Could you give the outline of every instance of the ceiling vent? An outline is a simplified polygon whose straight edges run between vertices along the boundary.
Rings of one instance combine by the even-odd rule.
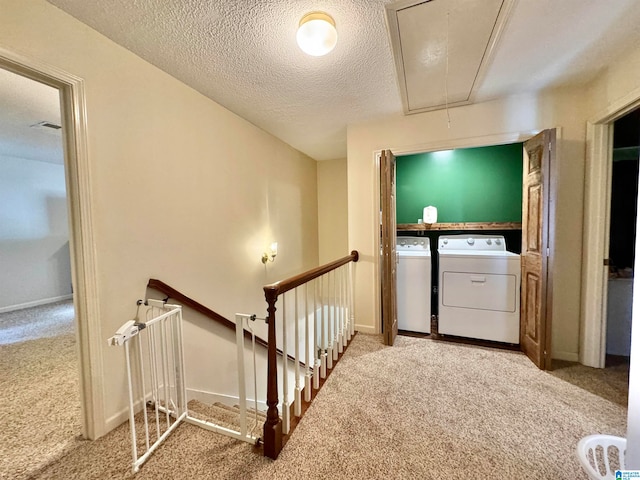
[[[48,121],[42,121],[37,123],[29,126],[32,128],[41,129],[50,129],[56,131],[60,130],[62,128],[61,125]]]
[[[440,109],[472,103],[475,91],[478,87],[491,58],[495,46],[506,22],[513,0],[403,0],[386,6],[387,24],[394,55],[397,77],[405,114],[409,114]]]

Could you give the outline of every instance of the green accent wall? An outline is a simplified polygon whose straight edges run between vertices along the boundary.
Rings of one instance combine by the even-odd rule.
[[[522,143],[417,154],[397,157],[396,170],[396,203],[397,223],[417,223],[418,219],[423,217],[423,208],[430,205],[438,208],[438,223],[459,222],[520,222],[522,214]]]

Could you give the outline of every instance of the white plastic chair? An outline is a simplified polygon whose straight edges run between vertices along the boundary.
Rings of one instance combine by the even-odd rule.
[[[615,436],[600,434],[595,434],[584,437],[580,440],[577,446],[576,452],[581,465],[592,480],[615,480],[615,470],[624,470],[625,464],[626,439]]]

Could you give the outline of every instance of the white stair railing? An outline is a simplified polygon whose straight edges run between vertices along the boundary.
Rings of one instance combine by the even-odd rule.
[[[358,260],[357,251],[349,256],[293,278],[264,287],[268,305],[269,342],[268,365],[277,365],[276,369],[268,367],[267,396],[267,418],[264,429],[265,456],[276,458],[282,446],[281,432],[285,435],[289,433],[292,425],[291,410],[295,418],[301,416],[304,402],[312,401],[314,391],[320,388],[321,380],[327,377],[344,351],[353,335],[355,318],[353,310],[353,269],[351,264]],[[282,361],[277,361],[277,347],[272,340],[281,339]],[[281,388],[274,378],[282,374]],[[294,385],[293,392],[288,391],[290,382]],[[293,296],[287,295],[293,289]],[[278,406],[282,409],[280,418]],[[289,356],[288,352],[293,352],[293,357]]]

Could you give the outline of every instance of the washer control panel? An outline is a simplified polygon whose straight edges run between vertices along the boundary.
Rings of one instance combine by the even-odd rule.
[[[430,243],[428,237],[397,237],[396,246],[397,250],[404,251],[409,251],[430,250]]]

